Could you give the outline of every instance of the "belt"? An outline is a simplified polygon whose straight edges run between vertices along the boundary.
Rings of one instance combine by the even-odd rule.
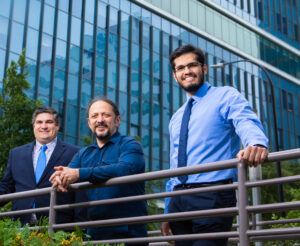
[[[206,187],[210,186],[226,184],[230,184],[232,183],[232,179],[226,179],[228,180],[223,180],[214,182],[206,183],[192,183],[184,184],[180,184],[174,187],[174,190],[179,189],[191,189],[195,188]]]

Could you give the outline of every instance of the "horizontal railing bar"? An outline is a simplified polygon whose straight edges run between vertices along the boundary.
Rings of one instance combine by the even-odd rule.
[[[49,211],[49,207],[44,207],[40,208],[36,208],[21,210],[17,210],[13,211],[5,212],[0,213],[0,217],[13,216],[25,214],[38,213],[47,212]]]
[[[300,181],[300,175],[296,175],[294,176],[282,177],[278,178],[274,178],[266,180],[254,181],[249,181],[245,183],[245,184],[247,188],[258,187],[269,185],[281,184],[285,183],[294,182]]]
[[[300,223],[300,219],[287,219],[285,220],[266,221],[257,221],[256,224],[258,226],[265,226],[269,225],[282,224],[297,223]]]
[[[279,235],[262,236],[256,236],[250,237],[250,241],[253,242],[271,241],[284,240],[295,240],[300,239],[300,234],[298,233],[299,234],[295,234]]]
[[[271,162],[282,161],[287,160],[296,159],[300,158],[300,148],[295,149],[276,152],[269,153],[266,161],[264,162]]]
[[[197,218],[203,218],[223,216],[233,216],[237,214],[238,209],[235,207],[231,207],[229,208],[223,208],[204,210],[184,212],[165,214],[144,216],[130,217],[114,219],[100,220],[91,221],[85,222],[67,223],[61,224],[54,224],[52,228],[56,230],[63,229],[72,229],[76,226],[84,228],[97,227],[117,226],[121,225],[138,224],[142,224],[155,222],[168,221],[179,221]]]
[[[93,241],[83,242],[83,244],[89,243],[98,244],[105,244],[132,243],[140,243],[155,242],[178,241],[194,240],[199,239],[210,239],[223,238],[234,237],[238,237],[238,232],[214,232],[212,233],[208,233],[188,234],[181,235],[163,236],[153,237],[133,238],[116,239],[110,240],[103,240]]]
[[[250,236],[263,236],[274,235],[291,234],[295,234],[300,233],[300,227],[296,227],[292,228],[285,228],[273,229],[255,230],[251,230],[247,231],[247,235]]]
[[[300,201],[295,201],[293,202],[288,202],[271,204],[267,204],[251,206],[247,206],[247,211],[251,213],[261,213],[274,212],[278,212],[282,211],[291,210],[300,209]]]

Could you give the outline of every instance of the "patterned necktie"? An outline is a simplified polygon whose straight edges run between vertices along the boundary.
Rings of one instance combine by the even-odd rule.
[[[187,104],[183,114],[180,132],[179,146],[178,151],[178,167],[185,167],[187,164],[187,154],[186,152],[187,148],[188,130],[188,126],[191,113],[191,110],[194,99],[192,98],[190,98]],[[178,178],[183,185],[187,180],[188,179],[187,175],[183,176],[178,177]]]
[[[36,183],[38,183],[41,177],[46,166],[46,156],[45,152],[47,148],[47,146],[45,145],[43,145],[39,155],[38,157],[35,173]]]

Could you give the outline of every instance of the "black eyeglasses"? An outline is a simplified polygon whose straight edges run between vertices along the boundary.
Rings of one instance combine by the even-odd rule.
[[[183,72],[187,66],[188,69],[192,69],[198,67],[199,65],[201,66],[204,64],[197,62],[193,62],[185,65],[180,65],[176,67],[175,66],[175,71],[178,72]]]

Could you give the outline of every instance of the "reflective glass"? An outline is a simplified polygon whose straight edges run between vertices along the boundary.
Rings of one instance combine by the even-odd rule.
[[[143,23],[142,29],[143,27],[142,38],[142,42],[143,46],[149,49],[150,49],[150,25],[149,25],[145,23]]]
[[[4,0],[6,1],[1,1],[0,15],[7,17],[9,17],[10,11],[11,0]]]
[[[8,19],[0,16],[0,27],[1,25],[0,32],[0,47],[4,48],[6,49],[7,47],[6,45],[7,43],[8,24]]]
[[[139,43],[139,20],[135,18],[132,18],[132,22],[130,23],[132,23],[131,27],[132,25],[131,29],[132,27],[131,33],[132,35],[131,36],[132,42]]]
[[[83,56],[83,63],[82,76],[87,79],[91,79],[92,75],[92,61],[93,53],[87,52],[89,51],[84,51]]]
[[[164,57],[163,58],[163,80],[166,81],[170,81],[171,72],[171,68],[169,64],[169,59]]]
[[[139,73],[134,70],[131,70],[131,94],[135,96],[139,96]]]
[[[160,117],[161,113],[160,106],[161,105],[153,104],[153,111],[152,115],[153,119],[152,120],[153,128],[157,130],[160,130]]]
[[[112,7],[110,8],[109,21],[109,30],[112,32],[117,33],[118,31],[118,10]]]
[[[170,84],[165,82],[163,84],[163,106],[169,108],[171,104],[171,95]]]
[[[120,71],[119,82],[120,80],[119,85],[119,90],[125,92],[127,92],[128,88],[127,89],[128,79],[128,67],[123,65],[120,65]]]
[[[70,47],[69,67],[69,72],[76,74],[79,74],[80,56],[80,48],[76,46],[72,45]]]
[[[94,23],[94,19],[95,7],[95,0],[86,0],[85,3],[85,20],[91,23]]]
[[[106,19],[107,9],[107,5],[100,1],[98,1],[98,13],[97,22],[97,26],[103,28],[103,29],[106,28]]]
[[[160,78],[160,72],[161,66],[160,61],[160,57],[157,53],[153,52],[153,76],[157,78]]]
[[[84,49],[92,51],[93,49],[93,42],[94,44],[93,35],[94,37],[93,32],[93,25],[88,23],[85,23],[84,34]]]
[[[66,134],[73,135],[73,136],[77,136],[78,120],[78,107],[68,104],[67,107],[67,118],[68,126],[66,128]]]
[[[126,93],[124,93],[120,92],[119,95],[119,107],[120,113],[122,120],[123,120],[127,121],[128,109],[128,97]]]
[[[45,0],[45,4],[46,3],[54,7],[56,6],[56,0]]]
[[[98,54],[105,55],[106,53],[106,31],[100,28],[97,28],[97,45],[96,50]]]
[[[68,26],[68,15],[65,13],[61,11],[58,11],[58,16],[57,33],[57,37],[66,41],[67,40]]]
[[[153,13],[152,14],[152,25],[156,28],[161,29],[161,17]]]
[[[25,17],[26,3],[28,1],[20,0],[14,0],[14,4],[13,7],[14,5],[13,14],[13,19],[24,24]],[[4,1],[1,1],[1,9],[2,7],[2,2]]]
[[[54,23],[55,17],[54,19],[55,9],[47,5],[45,5],[44,10],[43,27],[43,32],[44,32],[50,35],[53,35],[54,27]]]
[[[141,135],[142,143],[143,151],[145,155],[149,156],[150,144],[150,134],[149,129],[143,128],[142,129]]]
[[[91,136],[91,132],[87,122],[87,117],[86,119],[87,113],[86,109],[82,108],[81,107],[80,118],[80,138],[84,138],[86,136]]]
[[[140,51],[139,53],[140,49],[139,46],[133,43],[132,44],[131,65],[133,69],[139,70],[140,66],[139,67],[140,59]]]
[[[188,5],[189,9],[189,13],[188,15],[189,19],[189,23],[190,23],[195,26],[197,26],[198,23],[197,18],[199,15],[197,11],[197,2],[192,0],[190,1],[189,1]]]
[[[67,136],[66,134],[65,139],[65,141],[71,144],[76,145],[77,145],[77,139],[75,137]]]
[[[108,52],[109,58],[114,60],[118,60],[118,36],[111,33],[109,35],[109,45]]]
[[[100,56],[97,55],[96,58],[96,65],[95,78],[96,82],[100,83],[100,84],[104,85],[105,73],[105,61],[104,57]]]
[[[53,38],[50,36],[46,34],[43,34],[42,39],[41,56],[40,61],[46,63],[51,64],[52,60],[52,44]]]
[[[109,61],[108,66],[107,83],[108,86],[115,89],[117,88],[117,63],[113,61]]]
[[[68,80],[68,94],[67,92],[68,99],[68,103],[71,103],[77,105],[78,103],[78,94],[79,78],[77,76],[69,75]]]
[[[150,127],[150,103],[145,101],[143,101],[142,104],[142,125],[148,127]]]
[[[38,43],[39,39],[39,32],[33,29],[29,28],[28,27],[27,34],[26,51],[26,57],[36,60],[37,60]]]
[[[66,61],[66,50],[67,46],[66,42],[62,41],[58,39],[56,41],[56,49],[55,62],[55,66],[58,68],[65,69]]]
[[[141,16],[141,7],[140,7],[137,5],[133,3],[131,3],[131,15],[137,18],[140,18]]]
[[[83,107],[87,107],[90,100],[91,100],[92,94],[92,82],[89,80],[84,79],[82,80],[81,93],[81,106]]]
[[[169,128],[170,117],[170,113],[169,109],[163,109],[163,131],[166,135],[167,134],[169,133],[169,129],[168,126]]]
[[[31,90],[34,91],[36,90],[36,61],[33,61],[29,59],[27,59],[28,65],[26,69],[24,70],[27,71],[28,71],[28,76],[26,78],[30,85]]]
[[[150,101],[150,76],[149,76],[145,74],[143,74],[142,77],[142,94],[143,100],[147,100]]]
[[[144,8],[142,8],[142,21],[147,23],[150,24],[152,23],[151,16],[151,12],[148,10]]]
[[[129,39],[129,29],[130,17],[129,15],[122,12],[121,13],[121,36],[127,39]]]
[[[127,65],[128,65],[129,55],[129,41],[122,38],[121,37],[120,52],[120,63]]]
[[[76,0],[76,2],[73,1],[72,8],[72,15],[76,16],[80,18],[81,18],[82,12],[82,0]]]
[[[107,87],[107,98],[113,101],[114,102],[116,102],[116,90],[111,88]]]
[[[60,70],[56,69],[55,71],[54,80],[54,84],[53,97],[58,100],[60,101],[64,101],[65,97],[65,72],[64,72]]]
[[[78,46],[80,46],[81,27],[81,22],[78,18],[74,17],[72,17],[71,32],[71,43],[76,44]]]
[[[101,97],[105,95],[105,93],[103,85],[96,83],[95,82],[95,87],[94,91],[95,97]]]
[[[152,158],[156,158],[159,159],[160,157],[160,148],[161,150],[160,143],[160,139],[161,139],[160,135],[158,131],[153,131],[152,136]],[[159,166],[158,168],[157,165],[153,165],[153,170],[159,170]],[[155,161],[153,160],[152,160],[153,162]]]
[[[40,72],[39,89],[39,94],[41,94],[48,97],[50,96],[51,80],[51,67],[46,65],[41,64],[40,67]]]
[[[60,0],[59,3],[59,9],[64,10],[66,12],[68,12],[69,8],[69,0]]]
[[[12,22],[11,40],[9,41],[11,42],[10,46],[10,50],[16,53],[20,54],[22,51],[23,42],[24,26],[15,22]]]
[[[177,86],[173,86],[173,112],[175,112],[180,106],[180,88]]]
[[[170,42],[170,38],[168,34],[167,33],[163,33],[163,55],[167,57],[169,57]],[[195,45],[194,43],[193,45]]]
[[[142,71],[145,73],[150,74],[150,51],[147,49],[143,48],[143,52],[142,57],[143,61],[142,66]]]
[[[109,0],[109,4],[117,8],[119,8],[120,2],[119,4],[119,0]]]
[[[154,102],[156,102],[160,103],[160,80],[155,78],[153,80],[152,94],[152,98]]]
[[[155,40],[157,41],[152,43],[153,47],[153,50],[159,53],[160,53],[160,47],[161,33],[159,29],[155,28],[153,28],[153,40]]]
[[[131,123],[138,125],[139,123],[139,108],[140,106],[139,101],[137,97],[133,97],[132,95],[131,100]]]
[[[0,81],[2,81],[4,75],[4,71],[5,57],[5,51],[1,49],[0,50]],[[1,88],[0,90],[1,92]]]

